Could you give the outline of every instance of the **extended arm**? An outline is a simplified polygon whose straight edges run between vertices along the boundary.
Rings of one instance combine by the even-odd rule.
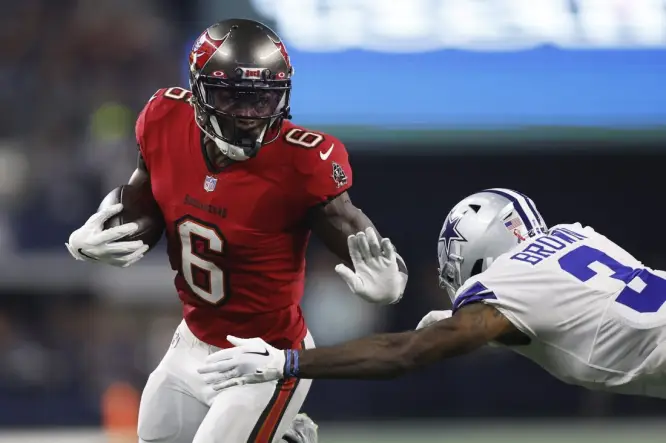
[[[419,330],[400,333],[374,335],[335,346],[304,350],[278,350],[259,338],[244,339],[230,336],[226,337],[235,347],[218,351],[210,355],[203,366],[198,370],[216,391],[240,384],[265,382],[282,378],[294,377],[312,379],[318,378],[339,379],[383,379],[395,377],[440,360],[468,353],[491,341],[505,342],[513,340],[518,335],[528,339],[508,321],[496,308],[479,302],[462,307],[452,317],[441,320]]]
[[[286,351],[299,354],[296,359],[287,357],[287,362],[291,361],[291,367],[286,367],[285,376],[293,375],[302,378],[331,378],[364,379],[391,378],[435,362],[441,360],[470,352],[493,340],[501,340],[503,336],[514,333],[515,327],[493,306],[477,303],[462,308],[451,317],[437,322],[421,330],[399,333],[375,335],[335,346],[301,351]]]

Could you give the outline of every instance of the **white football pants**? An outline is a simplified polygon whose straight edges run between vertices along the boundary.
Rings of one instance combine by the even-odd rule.
[[[152,372],[142,393],[138,424],[139,443],[275,443],[279,441],[302,406],[311,385],[311,380],[294,379],[239,386],[216,392],[204,382],[202,375],[197,372],[207,356],[219,349],[201,341],[194,336],[183,320],[175,333],[169,349],[156,369]],[[315,347],[309,332],[301,345],[304,349]]]

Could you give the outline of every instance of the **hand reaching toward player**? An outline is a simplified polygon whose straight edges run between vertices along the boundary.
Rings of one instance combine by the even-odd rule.
[[[233,386],[265,382],[276,380],[283,378],[286,361],[286,352],[273,347],[260,338],[243,339],[232,336],[227,336],[227,340],[236,347],[226,349],[222,349],[208,356],[203,366],[197,370],[203,376],[206,383],[210,385],[217,391]]]
[[[368,228],[364,231],[348,237],[348,247],[354,270],[342,264],[336,265],[335,270],[355,294],[366,300],[374,303],[389,304],[398,302],[402,296],[407,282],[407,276],[399,271],[395,249],[390,240],[386,237],[380,242],[374,229]]]
[[[123,204],[117,204],[108,207],[92,215],[83,226],[72,233],[69,238],[69,242],[65,244],[69,252],[76,260],[101,262],[115,266],[127,267],[141,259],[149,247],[141,241],[116,241],[137,231],[138,227],[137,223],[129,223],[104,230],[104,223],[115,215],[121,212],[123,208]]]

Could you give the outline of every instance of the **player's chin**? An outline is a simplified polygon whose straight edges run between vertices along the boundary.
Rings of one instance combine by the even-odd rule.
[[[259,120],[251,120],[248,122],[243,123],[239,120],[238,122],[223,126],[223,136],[229,140],[256,140],[262,133],[267,125],[267,123]]]

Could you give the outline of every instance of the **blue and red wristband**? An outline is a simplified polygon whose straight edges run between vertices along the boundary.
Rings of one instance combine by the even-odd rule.
[[[299,350],[285,350],[285,365],[283,373],[285,378],[299,377]]]

